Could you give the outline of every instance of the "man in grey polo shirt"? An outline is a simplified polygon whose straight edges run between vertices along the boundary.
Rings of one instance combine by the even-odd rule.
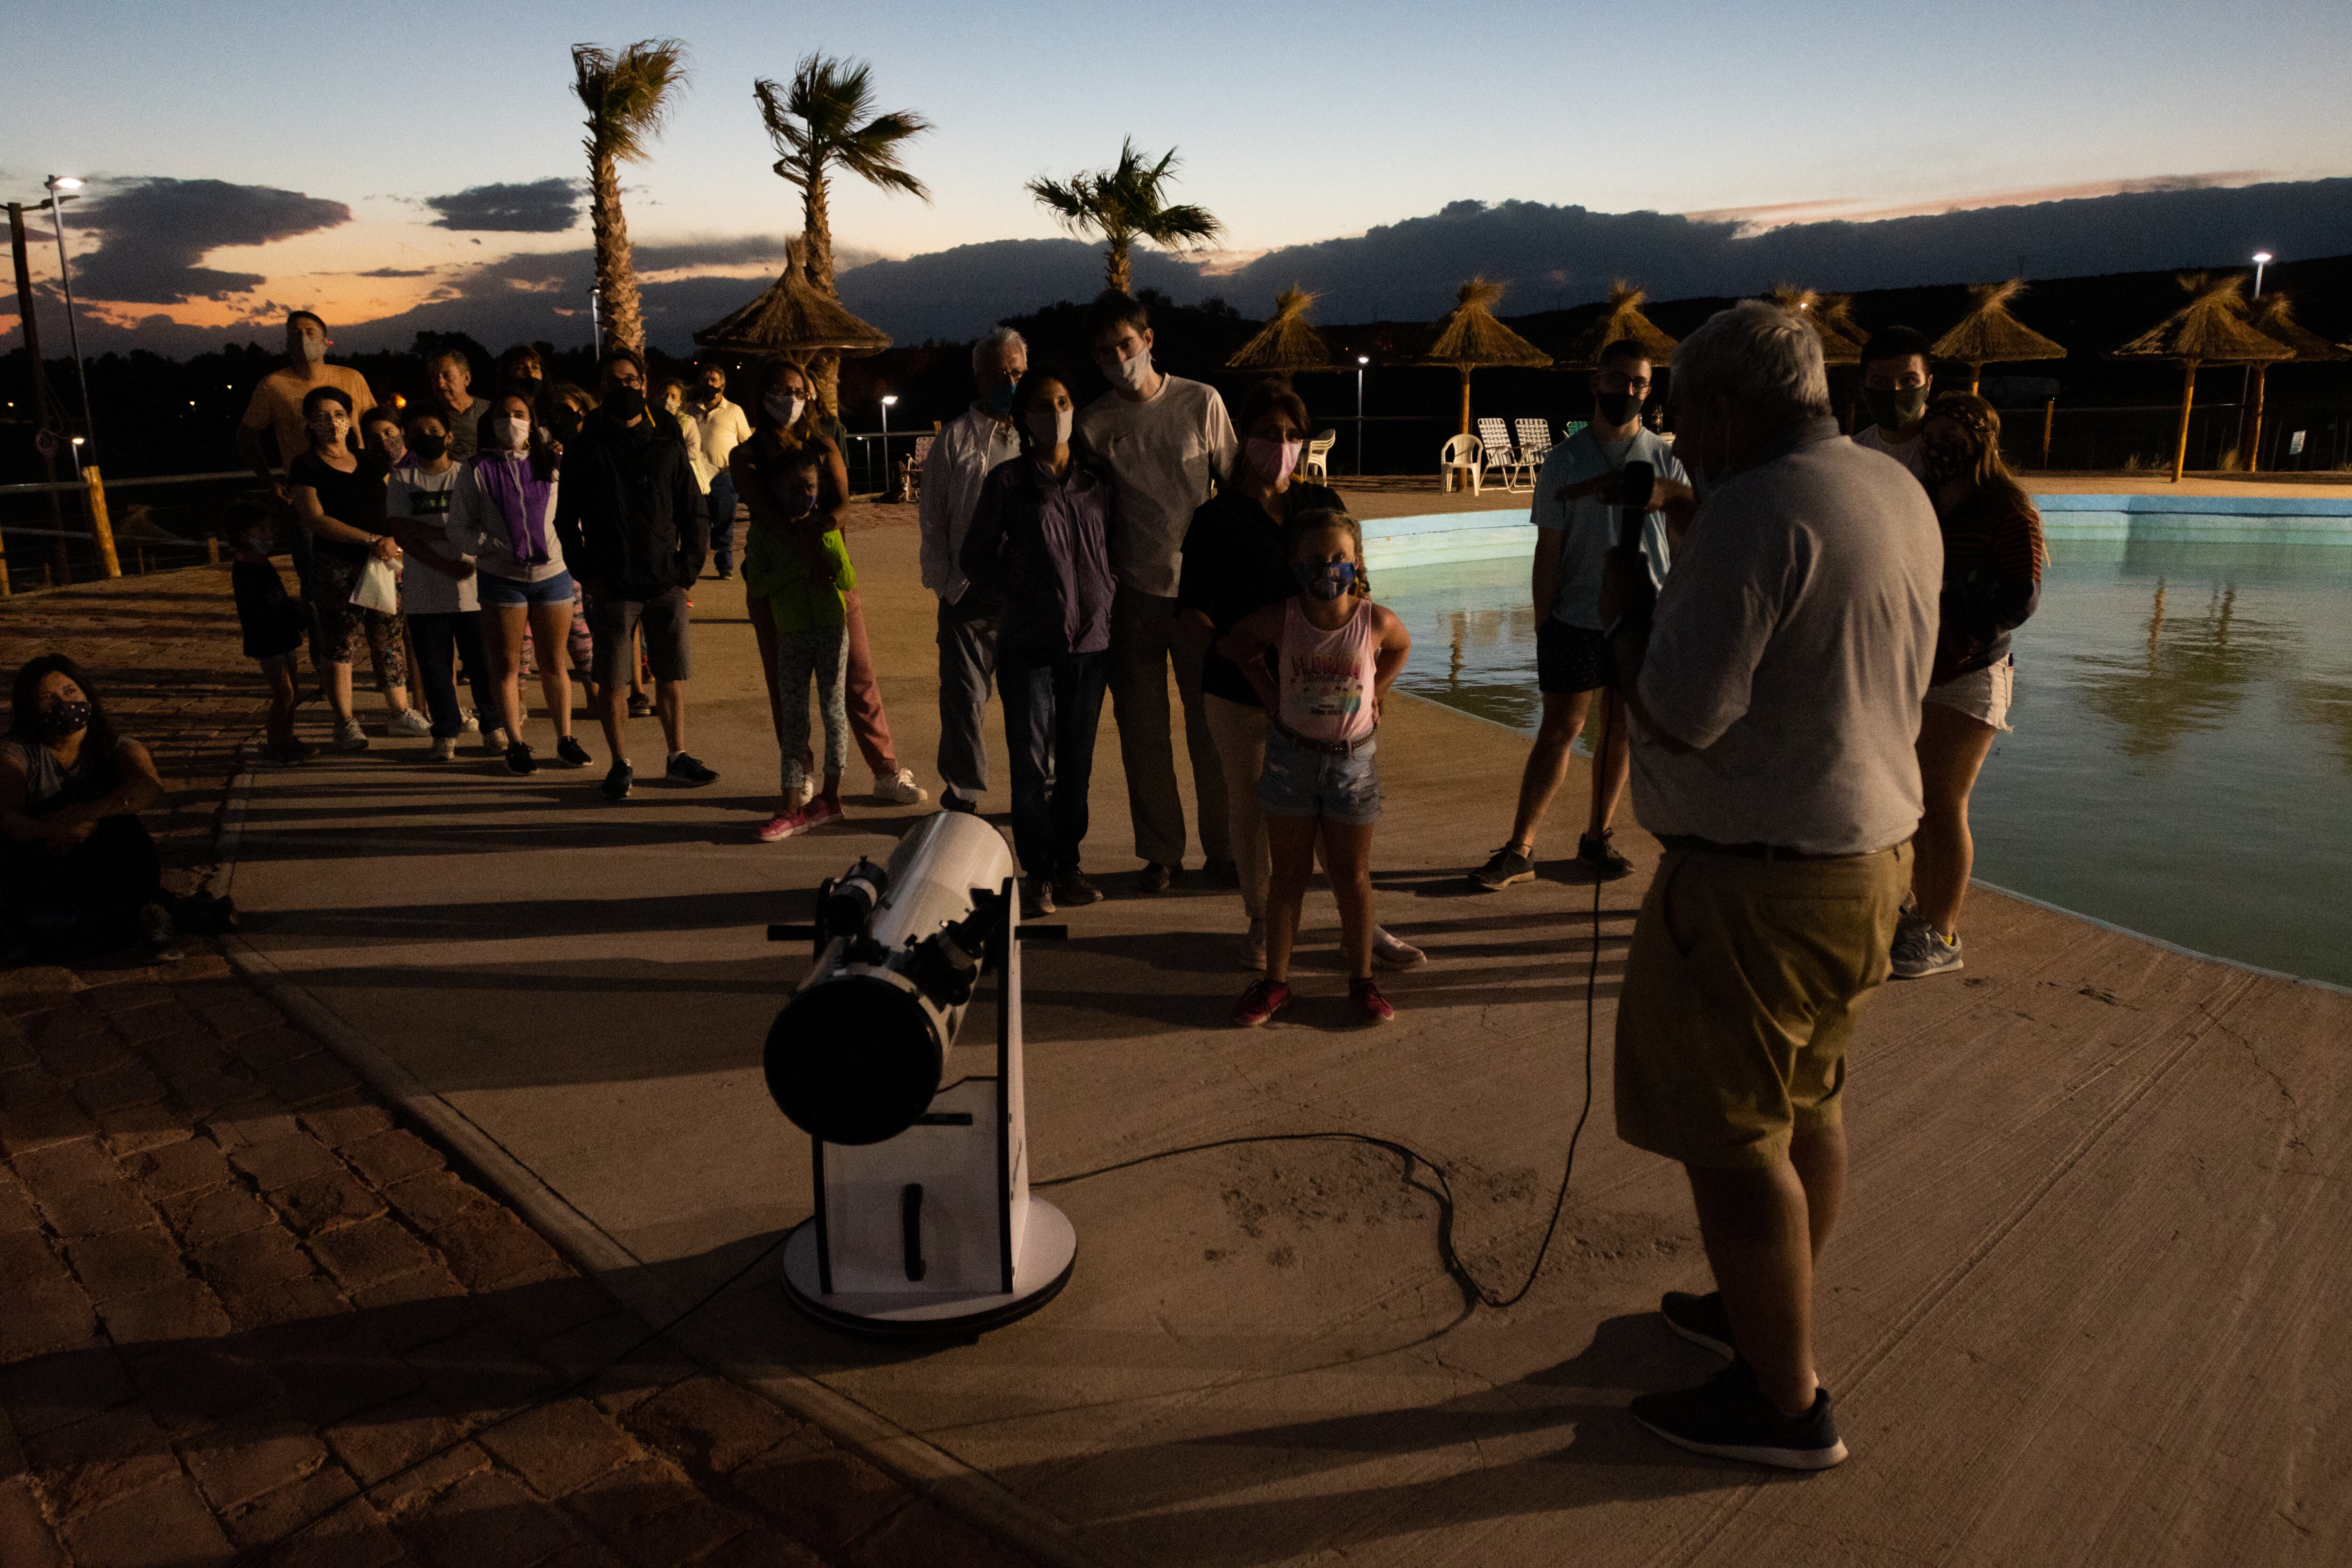
[[[1702,1453],[1795,1468],[1825,1468],[1846,1457],[1814,1369],[1811,1311],[1814,1262],[1843,1203],[1847,1160],[1841,1110],[1845,1047],[1858,1005],[1884,980],[1923,795],[1914,747],[1937,635],[1943,550],[1932,506],[1909,474],[1838,436],[1817,337],[1801,318],[1753,300],[1714,316],[1679,347],[1671,404],[1679,453],[1701,497],[1655,599],[1638,561],[1611,551],[1603,609],[1633,719],[1633,795],[1637,817],[1667,848],[1638,918],[1619,1002],[1614,1096],[1620,1137],[1685,1165],[1717,1293],[1668,1293],[1661,1308],[1670,1328],[1731,1358],[1726,1372],[1696,1389],[1636,1397],[1632,1414],[1666,1440]]]

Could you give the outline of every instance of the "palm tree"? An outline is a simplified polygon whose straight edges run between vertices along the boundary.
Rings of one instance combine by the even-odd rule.
[[[1129,252],[1134,240],[1146,239],[1171,250],[1204,246],[1223,234],[1222,223],[1203,206],[1165,204],[1165,186],[1180,165],[1173,147],[1155,163],[1149,163],[1129,138],[1124,140],[1118,161],[1109,169],[1076,174],[1064,183],[1039,176],[1027,183],[1025,189],[1068,230],[1081,238],[1098,237],[1107,244],[1106,279],[1108,289],[1130,292]]]
[[[672,91],[685,84],[685,45],[675,38],[635,42],[616,54],[593,45],[574,45],[575,93],[588,112],[583,145],[589,158],[596,284],[601,308],[604,347],[644,352],[644,322],[617,176],[618,163],[643,160],[667,117]]]
[[[881,189],[929,200],[929,190],[900,162],[901,143],[933,128],[929,121],[911,111],[873,113],[869,66],[863,61],[847,61],[813,54],[800,60],[789,89],[768,79],[754,82],[755,100],[779,156],[773,171],[803,192],[808,278],[824,294],[835,294],[835,261],[828,207],[828,180],[835,165]]]

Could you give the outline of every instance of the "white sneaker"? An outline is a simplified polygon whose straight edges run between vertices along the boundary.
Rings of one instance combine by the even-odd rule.
[[[478,711],[472,709],[465,709],[461,716],[461,731],[467,733],[478,732],[480,726]]]
[[[457,740],[453,737],[437,737],[433,740],[430,757],[436,762],[454,761],[457,755]]]
[[[370,742],[359,721],[354,717],[338,721],[335,725],[334,743],[339,751],[352,752],[368,749]]]
[[[391,737],[419,737],[429,736],[431,732],[431,721],[415,708],[411,707],[391,716],[386,722],[384,732]]]
[[[876,776],[873,794],[876,798],[889,804],[905,805],[919,804],[929,798],[928,792],[916,784],[911,770],[901,768],[895,775],[886,779],[879,774]]]
[[[509,747],[509,739],[506,731],[502,726],[492,726],[481,731],[481,750],[488,754],[502,756]]]
[[[1423,950],[1396,937],[1384,927],[1375,925],[1370,944],[1373,962],[1382,967],[1391,969],[1407,969],[1418,966],[1426,961],[1426,955]]]
[[[1264,919],[1253,919],[1250,923],[1248,930],[1239,947],[1240,965],[1246,969],[1260,971],[1265,970],[1267,961],[1267,931]]]

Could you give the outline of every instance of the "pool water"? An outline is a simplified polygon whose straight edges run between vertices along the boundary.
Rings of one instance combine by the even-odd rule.
[[[1979,879],[2200,951],[2293,973],[2352,984],[2352,550],[2339,545],[2098,541],[2055,539],[2038,616],[2014,637],[2018,675],[2011,733],[1998,738],[1976,790],[1971,816]],[[1406,620],[1416,642],[1401,687],[1532,734],[1539,713],[1527,563],[1523,559],[1391,570],[1377,580],[1378,596]]]

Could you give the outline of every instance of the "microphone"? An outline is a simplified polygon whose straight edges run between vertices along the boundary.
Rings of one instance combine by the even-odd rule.
[[[1654,468],[1650,462],[1636,460],[1626,464],[1621,471],[1621,487],[1619,546],[1630,553],[1639,552],[1643,531],[1655,484]]]

